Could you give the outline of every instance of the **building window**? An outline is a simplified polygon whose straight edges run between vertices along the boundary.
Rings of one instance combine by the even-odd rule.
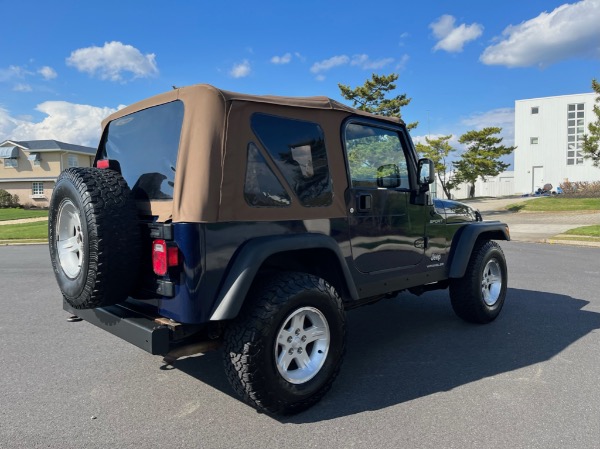
[[[539,144],[538,143],[538,137],[531,137],[530,140],[530,144],[535,145]]]
[[[580,165],[584,163],[584,161],[581,149],[584,137],[585,123],[585,103],[580,103],[578,104],[569,104],[567,107],[567,165]]]
[[[44,187],[43,182],[33,182],[32,185],[32,196],[35,197],[43,197],[44,195]]]
[[[40,166],[41,162],[41,158],[39,153],[30,153],[28,156],[28,160],[35,166]]]
[[[68,167],[77,167],[79,166],[78,162],[78,158],[77,155],[68,155]]]
[[[17,158],[8,158],[4,159],[4,164],[5,168],[17,168],[18,166],[18,162]]]
[[[538,114],[539,112],[539,107],[531,107],[531,112],[532,116],[534,114]]]

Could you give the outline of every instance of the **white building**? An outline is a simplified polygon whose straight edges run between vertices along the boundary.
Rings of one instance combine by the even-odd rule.
[[[561,96],[519,100],[515,101],[515,144],[517,148],[514,152],[515,193],[532,193],[547,183],[557,186],[564,181],[600,181],[600,169],[593,166],[591,161],[584,159],[581,150],[584,134],[589,133],[588,124],[597,118],[593,111],[596,97],[594,93]]]

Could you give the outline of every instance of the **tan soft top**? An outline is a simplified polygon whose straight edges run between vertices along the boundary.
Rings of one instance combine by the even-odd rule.
[[[102,121],[103,132],[111,121],[144,109],[178,100],[184,103],[184,116],[178,154],[173,201],[153,201],[139,206],[147,208],[162,221],[170,219],[174,222],[210,222],[333,218],[346,216],[344,194],[348,184],[341,143],[341,124],[348,116],[355,115],[374,118],[396,124],[402,123],[400,119],[377,116],[357,110],[325,97],[286,97],[247,95],[221,90],[207,84],[201,84],[173,90],[136,103],[118,111]],[[332,205],[324,207],[304,207],[296,200],[293,191],[288,191],[293,203],[289,207],[275,208],[259,208],[248,205],[244,199],[244,188],[247,147],[250,141],[261,147],[260,142],[250,127],[250,115],[259,112],[318,123],[323,129],[334,193]],[[275,173],[287,190],[287,184],[274,165],[269,164]]]

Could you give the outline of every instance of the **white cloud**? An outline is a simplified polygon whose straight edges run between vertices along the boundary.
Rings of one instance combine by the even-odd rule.
[[[375,60],[371,60],[367,54],[358,54],[351,57],[344,55],[338,55],[325,60],[314,63],[309,70],[315,74],[320,74],[320,76],[316,78],[321,81],[325,78],[322,73],[334,68],[345,65],[355,66],[365,70],[377,70],[393,63],[395,58],[383,58]]]
[[[600,58],[600,0],[583,0],[576,3],[561,5],[549,13],[544,12],[534,18],[517,25],[508,27],[504,30],[502,40],[486,48],[480,58],[481,62],[488,65],[503,65],[509,67],[546,66],[559,61],[578,57],[589,58]]]
[[[511,147],[514,143],[514,108],[498,108],[486,112],[473,114],[469,117],[462,120],[461,123],[471,129],[481,130],[486,127],[501,127],[502,129],[500,136],[504,138],[503,144]]]
[[[403,71],[406,67],[410,58],[408,54],[404,54],[398,62],[395,69],[398,73],[399,72]]]
[[[287,64],[291,62],[292,57],[291,53],[286,53],[282,56],[273,56],[271,59],[271,63],[276,64]]]
[[[411,136],[412,139],[415,144],[419,143],[423,144],[427,144],[426,138],[427,139],[434,140],[447,136],[444,134],[430,134],[428,135],[423,135]],[[454,147],[456,148],[458,144],[458,140],[457,136],[453,135],[452,135],[450,141],[449,139],[449,144]]]
[[[126,72],[133,74],[133,78],[138,78],[149,77],[158,74],[158,70],[155,58],[155,54],[143,54],[137,49],[130,45],[126,45],[120,42],[115,41],[105,43],[103,47],[91,47],[83,48],[73,51],[70,56],[66,61],[67,65],[75,67],[79,71],[88,73],[93,76],[98,76],[102,79],[107,79],[113,81],[123,81],[123,73]]]
[[[358,66],[364,70],[377,70],[382,68],[394,62],[394,58],[383,58],[376,60],[371,60],[368,55],[364,54],[354,55],[349,65]]]
[[[251,71],[251,67],[249,61],[245,60],[239,64],[235,64],[229,73],[233,78],[241,78],[245,77],[249,75]]]
[[[53,79],[57,77],[57,72],[52,68],[48,66],[45,66],[38,70],[39,75],[40,73],[44,79],[47,80]]]
[[[13,91],[20,92],[30,92],[32,91],[32,87],[28,84],[24,83],[18,83],[13,87]]]
[[[48,101],[37,106],[36,110],[47,115],[43,120],[39,122],[11,117],[6,110],[0,109],[0,141],[9,140],[26,140],[53,139],[69,143],[96,147],[100,138],[101,122],[104,118],[117,110],[111,108],[69,103],[64,101]]]
[[[11,65],[5,69],[0,69],[0,82],[5,82],[10,80],[23,78],[27,75],[32,74],[24,68],[19,66]]]
[[[443,15],[436,21],[429,25],[438,41],[434,47],[434,50],[443,50],[449,52],[462,52],[465,44],[476,39],[482,35],[483,31],[483,26],[476,23],[470,25],[462,24],[455,27],[456,19],[450,15]]]
[[[335,67],[348,64],[350,62],[350,58],[345,55],[335,56],[330,58],[313,64],[310,69],[311,72],[317,74],[322,72],[327,71]]]

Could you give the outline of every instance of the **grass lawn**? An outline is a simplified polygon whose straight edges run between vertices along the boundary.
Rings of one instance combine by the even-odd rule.
[[[551,197],[546,197],[531,199],[521,202],[508,205],[506,208],[512,211],[587,211],[600,210],[600,198],[572,198],[560,196],[555,196]]]
[[[31,218],[44,217],[48,217],[48,210],[38,210],[32,209],[28,210],[19,208],[0,208],[0,221]]]
[[[0,240],[35,240],[39,239],[43,240],[47,240],[48,236],[48,225],[47,221],[36,222],[19,224],[4,225],[0,226]]]
[[[585,226],[569,230],[564,234],[583,236],[600,237],[600,225],[593,225],[591,226]]]

